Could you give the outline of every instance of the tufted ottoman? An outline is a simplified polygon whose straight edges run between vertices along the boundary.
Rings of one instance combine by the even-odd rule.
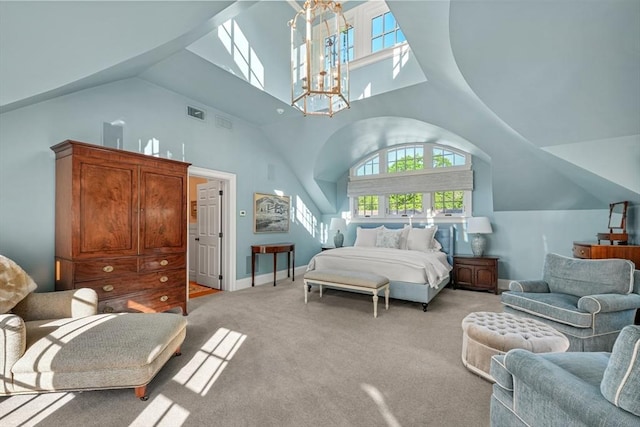
[[[463,335],[462,354],[462,359],[464,366],[471,371],[493,382],[493,378],[489,373],[492,356],[507,353],[510,349],[521,348],[535,353],[558,352],[565,352],[569,346],[569,340],[564,335],[548,325],[536,320],[517,316],[507,313],[481,312],[474,312],[466,316],[462,322]]]

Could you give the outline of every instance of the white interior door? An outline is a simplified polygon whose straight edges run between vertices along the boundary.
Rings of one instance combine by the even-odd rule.
[[[220,213],[221,203],[221,182],[216,180],[212,180],[206,183],[197,185],[197,221],[198,225],[197,236],[197,254],[198,258],[197,267],[197,283],[209,287],[220,289],[220,278],[221,274],[220,267],[221,217]]]

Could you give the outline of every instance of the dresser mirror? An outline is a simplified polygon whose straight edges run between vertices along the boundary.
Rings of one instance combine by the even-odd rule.
[[[622,201],[624,202],[611,203],[610,205],[609,222],[608,223],[609,233],[597,233],[598,243],[602,240],[609,240],[612,245],[615,241],[619,244],[627,244],[628,236],[626,232],[626,224],[628,201]]]

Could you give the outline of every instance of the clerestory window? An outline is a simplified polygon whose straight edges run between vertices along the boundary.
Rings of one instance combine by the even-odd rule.
[[[428,143],[417,143],[391,147],[380,150],[351,167],[348,190],[353,218],[397,218],[410,217],[419,218],[462,217],[471,215],[471,199],[473,187],[473,179],[470,154],[446,146]]]

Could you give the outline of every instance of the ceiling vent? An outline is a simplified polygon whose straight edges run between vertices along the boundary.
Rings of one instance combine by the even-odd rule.
[[[233,122],[228,119],[218,115],[216,115],[215,118],[215,123],[216,127],[225,128],[231,130],[233,126]]]
[[[205,120],[205,113],[204,111],[191,106],[187,106],[187,114],[192,117],[203,121]]]

